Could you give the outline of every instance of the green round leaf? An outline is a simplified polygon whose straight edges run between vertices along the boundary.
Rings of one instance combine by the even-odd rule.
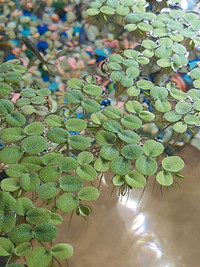
[[[81,104],[82,108],[87,112],[92,113],[96,112],[100,110],[100,104],[96,101],[92,99],[87,99],[81,102]]]
[[[59,127],[63,125],[64,123],[63,117],[62,119],[60,116],[56,115],[50,115],[45,119],[45,123],[49,126],[54,127]]]
[[[125,142],[128,143],[132,144],[137,143],[141,140],[140,139],[139,135],[134,132],[130,130],[122,130],[119,134],[118,132],[118,137]]]
[[[89,16],[94,16],[99,14],[100,12],[100,10],[95,8],[90,8],[86,10],[88,11],[87,12]]]
[[[48,166],[44,167],[40,172],[39,175],[40,179],[44,182],[53,182],[59,179],[61,175],[61,172],[57,166]]]
[[[180,157],[176,156],[171,156],[164,158],[162,161],[162,166],[166,171],[173,172],[177,172],[181,170],[184,166],[184,162]]]
[[[120,156],[121,157],[116,158],[113,160],[112,161],[110,165],[110,170],[116,174],[120,175],[124,175],[128,173],[130,171],[131,165],[130,160],[128,160]]]
[[[175,99],[179,100],[183,100],[187,98],[187,97],[186,93],[183,92],[177,89],[173,89],[171,90],[170,91],[170,95]]]
[[[12,145],[7,147],[6,147],[0,150],[0,162],[7,163],[15,163],[19,161],[22,157],[23,156],[23,152],[19,146]]]
[[[29,154],[36,154],[41,152],[45,150],[47,146],[47,143],[44,137],[40,136],[32,136],[25,138],[21,143],[23,149]]]
[[[24,243],[18,245],[15,249],[15,254],[18,256],[22,256],[22,257],[27,255],[32,249],[32,245],[28,242],[24,242]]]
[[[4,256],[8,256],[12,254],[14,250],[14,246],[12,242],[8,239],[3,237],[0,237],[0,253],[1,257]]]
[[[89,145],[90,144],[88,139],[84,136],[80,135],[72,135],[74,136],[70,136],[68,140],[68,144],[73,148],[78,150],[82,150],[87,148]]]
[[[173,128],[176,132],[180,133],[184,133],[187,129],[187,124],[181,121],[180,122],[176,122],[173,126]]]
[[[171,53],[172,53],[172,49],[170,48],[166,48],[168,47],[160,46],[162,47],[158,47],[155,51],[155,56],[159,58],[166,58],[170,57]]]
[[[73,78],[71,80],[70,78],[67,82],[67,84],[70,88],[77,89],[82,89],[83,88],[83,84],[82,81],[78,80],[80,79]]]
[[[160,185],[165,186],[170,186],[173,182],[173,177],[170,172],[166,171],[160,171],[156,176],[156,180]]]
[[[117,175],[113,177],[112,182],[114,186],[120,186],[124,184],[125,182],[125,177],[123,176]]]
[[[13,103],[6,99],[0,99],[0,114],[6,115],[8,113],[12,113],[14,111],[14,107]]]
[[[2,82],[0,82],[0,95],[6,95],[10,94],[10,93],[12,89],[12,88],[9,84]]]
[[[69,134],[67,130],[60,128],[54,127],[50,129],[49,129],[46,136],[47,136],[48,139],[53,142],[56,143],[60,144],[61,143],[65,143],[67,140],[69,136]]]
[[[51,95],[51,91],[47,88],[42,88],[36,91],[39,96],[43,96],[46,97]]]
[[[50,242],[54,240],[57,235],[57,228],[53,225],[49,223],[42,223],[37,225],[36,225],[33,230],[33,232],[34,238],[35,238],[41,242]]]
[[[45,129],[44,125],[42,123],[38,122],[33,122],[29,124],[24,128],[24,132],[28,135],[39,135],[43,133]]]
[[[16,220],[15,215],[13,211],[6,208],[4,210],[2,209],[0,213],[0,234],[5,234],[11,231],[11,229],[15,226]]]
[[[94,187],[90,186],[88,186],[83,188],[79,191],[78,195],[79,199],[86,201],[93,201],[97,199],[98,199],[99,195],[99,191]]]
[[[82,180],[79,176],[71,175],[66,175],[61,178],[59,182],[60,182],[60,188],[64,190],[64,191],[73,192],[79,191],[82,187],[83,186],[83,182]]]
[[[153,121],[155,117],[156,116],[152,113],[148,111],[144,111],[146,110],[142,111],[141,111],[139,115],[141,119],[143,119],[145,121]]]
[[[61,153],[50,152],[45,154],[43,154],[45,155],[41,157],[43,158],[41,158],[45,165],[53,165],[58,163],[62,160],[63,156]]]
[[[134,101],[127,101],[126,105],[125,106],[128,111],[132,113],[136,113],[138,114],[143,110],[143,106],[137,101],[133,100]]]
[[[142,121],[140,119],[133,115],[125,115],[124,118],[121,119],[121,121],[122,125],[126,127],[127,128],[132,129],[136,130],[134,129],[139,129],[142,125]]]
[[[59,185],[58,184],[54,182],[49,182],[51,183],[46,183],[39,186],[36,191],[38,197],[42,199],[51,199],[58,195],[60,191]]]
[[[81,102],[83,99],[83,95],[80,91],[76,90],[69,90],[71,91],[67,91],[65,94],[65,98],[67,99],[67,102],[76,103],[74,104],[78,103],[77,104]]]
[[[122,112],[121,110],[117,108],[112,106],[110,106],[106,107],[103,111],[103,114],[107,117],[113,119],[118,119],[122,116]]]
[[[107,160],[111,160],[117,157],[118,157],[119,153],[119,151],[117,147],[110,145],[106,145],[102,147],[100,151],[100,155],[103,159]]]
[[[9,123],[11,126],[15,127],[19,127],[22,126],[26,123],[26,119],[24,115],[17,111],[12,112],[11,114],[7,114],[6,116],[6,120],[8,124]]]
[[[97,175],[97,173],[93,167],[89,165],[82,165],[82,166],[77,168],[76,171],[77,174],[83,179],[89,181],[94,181],[92,180],[96,179]]]
[[[120,5],[116,8],[116,13],[121,16],[125,16],[129,14],[129,10],[130,11],[128,6]]]
[[[29,198],[25,197],[21,197],[16,199],[16,203],[14,207],[13,208],[17,215],[24,216],[27,212],[29,210],[33,208],[34,208],[34,206],[32,202]]]
[[[18,141],[24,138],[25,136],[24,132],[21,128],[17,127],[11,127],[13,128],[8,128],[3,130],[2,133],[2,139],[8,142],[13,142]]]
[[[149,90],[153,87],[153,83],[150,81],[145,80],[141,80],[137,82],[137,86],[143,90]]]
[[[108,15],[114,15],[115,14],[115,10],[112,8],[108,6],[104,6],[100,8],[100,11],[105,14]]]
[[[35,207],[37,208],[33,208],[28,211],[27,210],[26,216],[26,220],[28,223],[36,225],[39,224],[48,222],[50,218],[50,211],[47,209],[46,209],[39,207]]]
[[[184,114],[189,113],[191,111],[192,107],[190,103],[185,101],[181,101],[177,103],[175,107],[176,112],[181,115]]]
[[[164,146],[160,143],[156,141],[153,140],[149,140],[145,142],[143,146],[144,152],[147,156],[152,157],[156,157],[160,155],[164,150]]]
[[[52,245],[51,252],[51,253],[54,257],[64,259],[70,258],[73,254],[73,250],[72,246],[69,245],[69,244],[59,243],[61,244],[57,244],[53,246]]]
[[[156,172],[158,167],[157,164],[156,160],[155,159],[144,156],[140,156],[136,161],[135,166],[138,172],[139,171],[141,174],[146,175],[152,175]]]
[[[20,164],[10,164],[6,169],[6,173],[8,176],[18,178],[22,176],[22,174],[26,173],[28,171],[26,167]]]
[[[42,168],[44,164],[42,160],[41,159],[41,158],[34,156],[31,156],[23,158],[22,162],[20,163],[24,166],[30,171],[38,171]]]
[[[165,113],[171,110],[171,105],[169,101],[162,99],[158,99],[157,101],[156,99],[155,106],[156,110],[157,110],[162,113]]]
[[[28,256],[27,261],[27,265],[30,267],[37,267],[35,266],[45,267],[49,265],[52,259],[52,256],[50,252],[44,247],[38,247],[33,250],[32,250]]]
[[[56,202],[56,204],[57,208],[64,212],[70,212],[77,208],[79,204],[79,200],[74,194],[70,193],[66,193],[62,195],[61,195]]]
[[[190,125],[198,125],[200,122],[200,121],[199,117],[198,117],[194,115],[186,115],[184,118],[185,123],[189,124]]]
[[[77,159],[76,161],[74,158],[70,157],[64,157],[59,163],[59,167],[62,172],[68,172],[73,170],[76,169],[76,168],[78,165]]]
[[[40,181],[39,177],[37,173],[26,173],[21,176],[20,183],[23,189],[27,191],[31,191],[35,190],[39,187]]]
[[[15,72],[10,72],[5,74],[5,79],[7,82],[14,83],[19,83],[22,79],[23,76],[19,73]]]
[[[1,181],[1,189],[5,191],[13,192],[17,190],[20,187],[20,183],[18,179],[16,178],[7,178]]]
[[[133,188],[144,188],[146,185],[146,181],[145,177],[141,174],[135,171],[131,171],[131,172],[125,175],[125,179],[127,184]]]
[[[113,133],[108,132],[103,130],[100,131],[96,134],[95,139],[98,144],[103,145],[111,144],[115,143],[116,139],[116,135]]]
[[[181,119],[181,115],[179,114],[174,110],[172,111],[170,111],[165,114],[164,113],[164,117],[167,121],[172,122],[176,122],[180,120]]]
[[[157,65],[163,68],[166,68],[171,66],[171,60],[168,58],[164,58],[157,60]]]
[[[94,124],[99,124],[99,125],[106,121],[107,119],[105,115],[101,113],[93,113],[92,115],[91,113],[91,118],[92,122],[96,123]]]
[[[29,88],[24,88],[26,89],[21,90],[21,95],[24,97],[26,97],[30,98],[36,96],[36,90]]]
[[[66,122],[65,127],[68,129],[66,130],[73,131],[81,131],[87,128],[87,124],[84,120],[80,119],[72,118],[73,119],[68,119]]]
[[[27,224],[21,224],[13,228],[9,234],[9,239],[14,243],[22,243],[27,242],[32,239],[32,229],[31,225]]]
[[[104,160],[104,159],[100,157],[98,158],[97,158],[94,164],[94,168],[99,172],[104,172],[108,170],[110,165],[110,161]]]
[[[166,88],[165,87],[153,86],[150,92],[151,96],[155,98],[156,99],[164,99],[168,96],[168,92]]]
[[[138,145],[136,144],[129,144],[131,145],[127,145],[122,148],[121,153],[126,159],[131,159],[129,160],[136,159],[141,156],[141,154],[143,153],[143,149]]]
[[[52,211],[51,215],[51,219],[50,217],[49,223],[53,224],[54,225],[58,225],[62,224],[63,220],[62,216],[60,214],[56,213],[53,213]]]
[[[77,159],[79,163],[79,164],[83,165],[88,164],[93,161],[93,154],[87,151],[82,151],[84,152],[79,153]]]
[[[119,133],[122,129],[121,125],[117,122],[113,120],[109,120],[103,123],[103,128],[108,131],[115,133]]]

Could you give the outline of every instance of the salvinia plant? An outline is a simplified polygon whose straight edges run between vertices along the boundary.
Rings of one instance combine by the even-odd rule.
[[[0,68],[0,123],[1,141],[0,156],[1,168],[9,177],[1,181],[0,202],[0,256],[8,256],[7,266],[20,267],[26,264],[30,267],[66,266],[65,261],[73,255],[73,248],[69,243],[54,243],[64,213],[73,213],[85,217],[91,213],[90,202],[98,199],[101,189],[100,184],[103,177],[114,184],[121,196],[132,190],[140,189],[144,190],[149,179],[153,179],[161,186],[168,187],[174,185],[183,175],[179,173],[185,165],[180,157],[167,155],[165,149],[168,143],[173,143],[187,133],[194,134],[199,130],[200,116],[200,68],[197,66],[188,73],[193,81],[194,88],[182,93],[169,79],[171,73],[187,69],[190,51],[194,51],[196,45],[200,45],[199,29],[200,21],[198,16],[192,12],[188,13],[178,9],[168,10],[157,15],[147,10],[148,6],[145,1],[120,0],[92,1],[87,13],[93,17],[93,21],[103,18],[104,22],[113,24],[115,32],[119,21],[129,39],[140,44],[136,49],[128,49],[111,54],[104,65],[104,70],[115,85],[116,105],[102,106],[107,98],[94,77],[90,76],[82,80],[74,78],[67,81],[65,97],[68,102],[51,113],[50,90],[46,88],[23,88],[23,76],[28,70],[17,61],[1,63]],[[157,126],[155,134],[147,134],[144,130],[149,124]],[[169,138],[162,138],[162,133],[170,129]],[[12,97],[19,93],[20,98]],[[118,107],[118,101],[124,104]]]

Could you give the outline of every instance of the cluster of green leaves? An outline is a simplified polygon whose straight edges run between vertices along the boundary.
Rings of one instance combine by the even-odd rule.
[[[95,16],[102,13],[104,15],[110,15],[112,16],[116,14],[116,15],[123,16],[123,17],[131,13],[132,12],[141,13],[145,13],[146,11],[146,7],[148,6],[148,2],[144,0],[95,0],[90,3],[87,11],[88,15],[93,16]],[[177,4],[182,0],[174,0],[169,4]]]
[[[187,93],[182,92],[176,88],[174,84],[161,79],[157,84],[143,77],[148,74],[147,67],[157,65],[158,69],[168,74],[188,64],[187,53],[184,43],[187,38],[191,39],[190,45],[199,44],[198,28],[199,19],[196,14],[175,10],[156,15],[150,12],[146,12],[146,1],[140,0],[135,1],[125,0],[100,0],[91,2],[88,14],[94,16],[100,14],[107,17],[115,15],[123,17],[125,28],[129,34],[139,35],[141,39],[139,51],[128,49],[119,54],[110,55],[107,65],[109,78],[116,84],[116,97],[124,92],[124,105],[121,109],[113,106],[102,107],[101,102],[104,98],[101,87],[97,83],[95,78],[90,76],[83,80],[73,78],[67,81],[67,87],[65,95],[67,103],[62,106],[53,114],[49,112],[48,99],[51,90],[44,88],[21,88],[23,81],[23,74],[27,71],[26,67],[11,62],[7,62],[0,65],[0,131],[1,135],[0,162],[8,177],[1,182],[0,203],[0,234],[9,236],[0,238],[0,255],[25,257],[29,267],[42,266],[47,266],[57,258],[66,259],[72,256],[73,248],[67,244],[54,244],[49,250],[41,243],[54,241],[57,234],[57,226],[63,222],[61,212],[74,212],[78,215],[87,216],[91,213],[91,209],[86,202],[96,200],[99,196],[99,190],[94,186],[109,169],[113,173],[112,182],[122,195],[132,189],[145,187],[150,176],[154,176],[158,184],[162,186],[170,186],[174,183],[176,176],[181,177],[179,172],[184,166],[183,160],[177,156],[165,156],[165,143],[152,136],[148,138],[143,135],[143,127],[153,122],[163,130],[168,126],[178,135],[184,134],[189,129],[192,133],[200,124],[200,67],[193,69],[189,74],[193,81],[194,87]],[[18,100],[12,101],[12,92],[18,92],[22,95]],[[151,112],[148,105],[143,104],[144,97],[149,99],[152,107]],[[32,239],[40,243],[39,247],[32,246]],[[77,114],[83,114],[80,119]]]

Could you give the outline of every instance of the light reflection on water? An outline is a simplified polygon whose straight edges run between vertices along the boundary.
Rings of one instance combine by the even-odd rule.
[[[131,214],[128,221],[124,220],[125,225],[129,236],[131,235],[133,241],[131,250],[137,251],[137,260],[134,256],[134,262],[137,261],[137,266],[144,267],[175,267],[175,265],[166,255],[166,253],[163,253],[162,245],[159,239],[154,232],[152,218],[149,222],[148,216],[144,212],[140,212],[138,205],[138,199],[134,199],[131,195],[127,196],[119,197],[118,204],[118,208],[119,214],[122,219],[124,218],[124,208],[128,208],[126,210],[130,215],[130,210],[132,210]]]

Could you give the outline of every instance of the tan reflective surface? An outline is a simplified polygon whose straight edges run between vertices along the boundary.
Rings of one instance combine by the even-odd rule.
[[[157,185],[152,194],[153,181],[149,185],[140,203],[139,209],[137,209],[137,202],[140,195],[141,191],[137,190],[133,191],[128,200],[124,197],[121,201],[115,196],[116,192],[110,197],[112,186],[101,185],[101,196],[92,206],[92,213],[87,223],[82,217],[74,216],[69,231],[67,223],[60,226],[59,236],[56,241],[63,242],[68,242],[73,245],[75,250],[72,258],[68,260],[70,267],[166,267],[200,267],[200,247],[199,243],[200,237],[200,166],[199,162],[200,152],[190,146],[186,146],[178,153],[185,161],[186,165],[184,169],[185,179],[179,179],[180,190],[178,186],[175,189],[163,190],[163,198]]]

